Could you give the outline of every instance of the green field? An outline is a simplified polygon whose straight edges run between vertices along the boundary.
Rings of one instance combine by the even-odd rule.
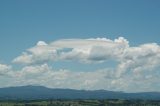
[[[23,101],[0,101],[0,106],[160,106],[160,101],[146,100],[121,100],[115,99],[113,100],[39,100]]]

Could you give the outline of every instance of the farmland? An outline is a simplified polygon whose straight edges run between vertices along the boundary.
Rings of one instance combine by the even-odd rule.
[[[7,100],[3,101],[0,101],[0,106],[160,106],[160,101],[156,100],[123,100],[115,99],[99,100],[94,99],[90,100],[89,99],[87,100],[32,100],[26,101],[22,100],[24,101],[19,100],[9,101],[10,100],[6,101]]]

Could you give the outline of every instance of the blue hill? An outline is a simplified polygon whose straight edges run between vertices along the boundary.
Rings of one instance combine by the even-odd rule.
[[[10,87],[4,88],[0,88],[0,99],[3,100],[28,100],[45,99],[141,99],[160,100],[160,93],[158,92],[150,92],[134,93],[130,93],[118,92],[103,90],[83,90],[65,89],[56,89],[48,88],[41,86],[30,86],[30,85],[28,86]]]

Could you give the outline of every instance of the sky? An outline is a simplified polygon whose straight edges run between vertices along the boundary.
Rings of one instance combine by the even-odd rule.
[[[116,91],[133,92],[159,91],[160,86],[159,82],[160,72],[160,29],[160,0],[0,0],[0,87],[30,85],[40,85],[55,88],[87,89],[91,90],[98,89],[112,90]]]

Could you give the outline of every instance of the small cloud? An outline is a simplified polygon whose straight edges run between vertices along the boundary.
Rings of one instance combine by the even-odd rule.
[[[48,44],[46,42],[42,41],[38,41],[37,46],[47,46]]]

